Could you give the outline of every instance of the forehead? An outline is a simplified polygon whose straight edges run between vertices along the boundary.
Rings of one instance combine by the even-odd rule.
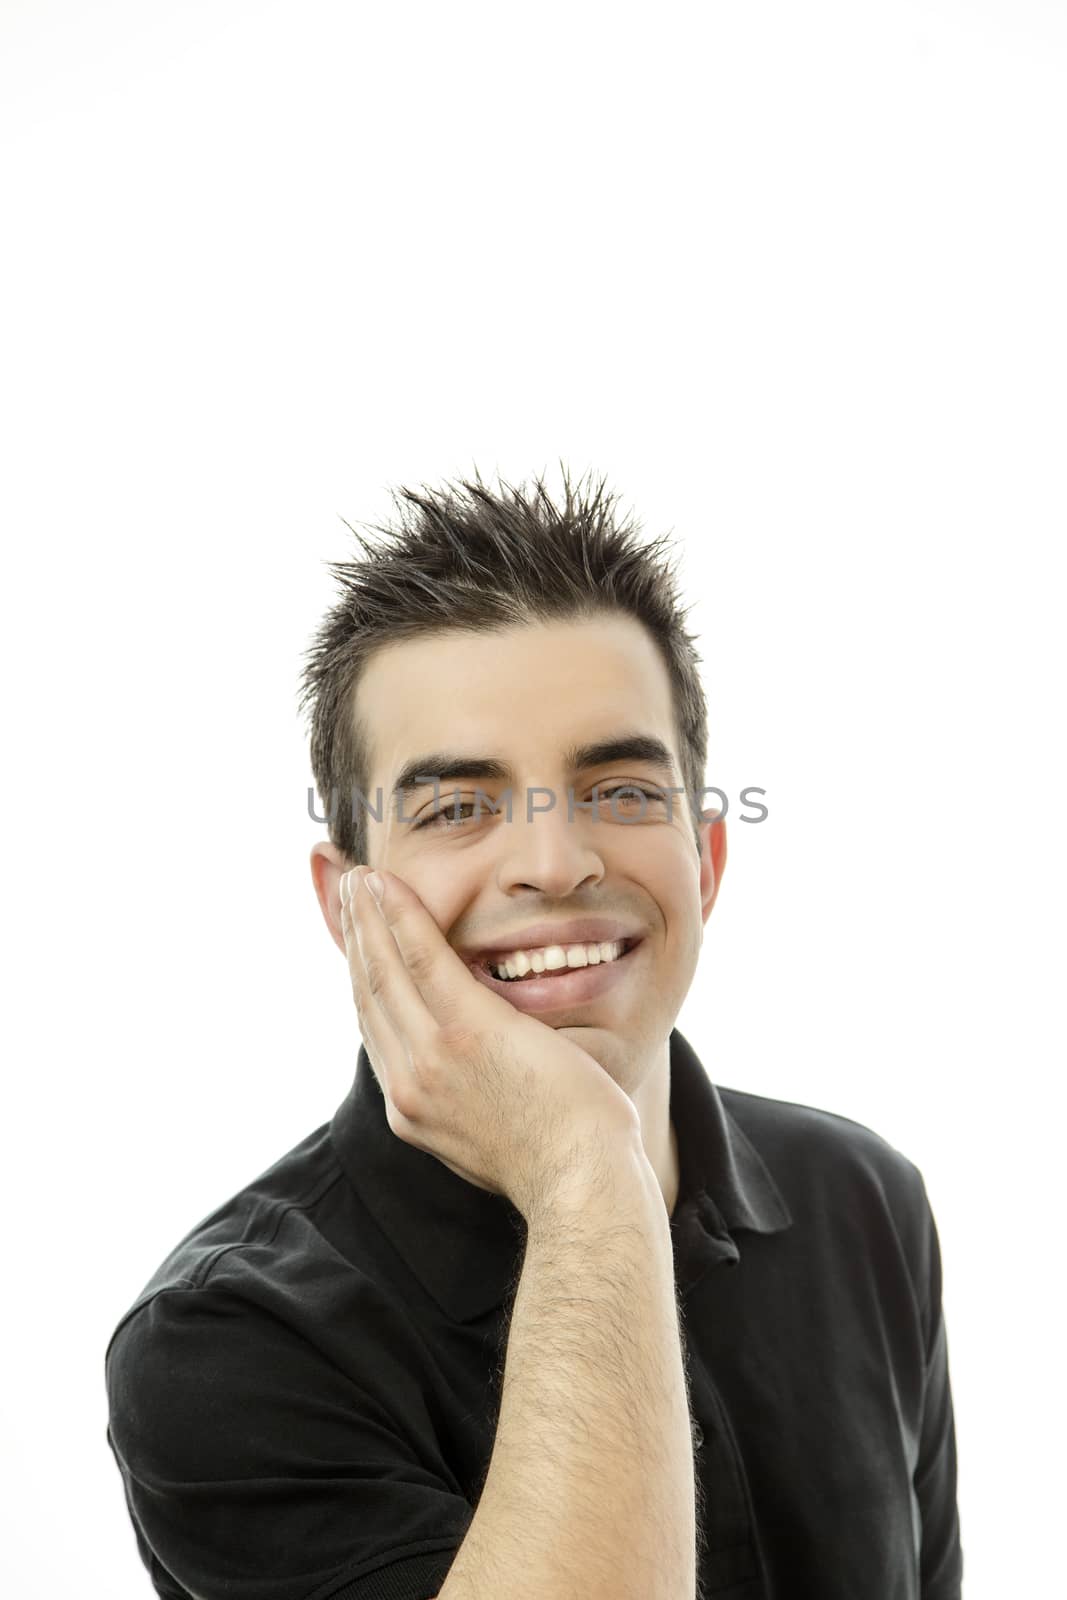
[[[446,746],[518,761],[524,759],[551,760],[572,743],[637,726],[675,748],[670,681],[664,661],[647,630],[632,617],[612,615],[588,620],[526,624],[500,632],[472,634],[454,632],[387,645],[371,658],[357,688],[354,709],[369,745],[372,784],[388,783],[413,751]]]

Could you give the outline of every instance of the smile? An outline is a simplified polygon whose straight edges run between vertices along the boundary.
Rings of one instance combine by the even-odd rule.
[[[555,955],[551,966],[547,963],[540,974],[533,965],[532,956],[561,951],[561,947],[548,947],[547,952],[535,951],[526,956],[530,969],[523,976],[501,977],[487,959],[472,963],[471,970],[476,979],[524,1012],[540,1012],[583,1004],[605,995],[627,977],[640,956],[643,939],[615,941],[603,947],[609,951],[607,959],[583,963],[567,961],[565,966]],[[567,950],[583,950],[589,947],[573,946]]]

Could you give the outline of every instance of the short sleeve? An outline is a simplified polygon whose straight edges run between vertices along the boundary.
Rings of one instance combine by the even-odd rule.
[[[926,1357],[922,1418],[918,1459],[913,1482],[921,1513],[922,1535],[920,1565],[922,1600],[959,1600],[962,1580],[962,1556],[957,1498],[957,1456],[946,1327],[942,1306],[942,1266],[937,1228],[923,1183],[922,1188],[925,1233],[924,1250]]]
[[[133,1311],[116,1330],[106,1355],[110,1445],[120,1470],[142,1560],[164,1600],[428,1600],[438,1594],[474,1512],[443,1462],[433,1459],[374,1389],[372,1374],[359,1383],[282,1320],[226,1290],[191,1286],[163,1289]]]

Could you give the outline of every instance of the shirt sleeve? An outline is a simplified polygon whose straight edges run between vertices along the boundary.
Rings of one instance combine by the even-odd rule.
[[[913,1481],[921,1515],[922,1536],[920,1562],[921,1600],[960,1600],[962,1577],[962,1556],[957,1499],[957,1455],[945,1319],[942,1306],[942,1268],[938,1234],[924,1184],[922,1190],[925,1226],[925,1309],[926,1361],[922,1418],[918,1458]]]
[[[428,1600],[438,1594],[474,1513],[444,1461],[435,1458],[374,1389],[372,1372],[360,1383],[270,1312],[223,1289],[190,1286],[163,1289],[133,1311],[113,1335],[106,1359],[109,1417],[108,1440],[121,1474],[140,1553],[159,1595],[168,1600]]]

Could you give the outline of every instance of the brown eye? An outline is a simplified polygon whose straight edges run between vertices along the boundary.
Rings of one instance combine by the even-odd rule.
[[[661,791],[650,790],[636,784],[627,784],[625,785],[616,785],[604,790],[598,791],[602,800],[619,794],[632,801],[636,801],[640,796],[650,800],[662,801],[664,797]]]
[[[416,830],[435,825],[447,827],[459,825],[470,818],[459,818],[458,813],[464,810],[474,811],[477,807],[477,801],[463,801],[457,797],[421,819],[415,824]]]

